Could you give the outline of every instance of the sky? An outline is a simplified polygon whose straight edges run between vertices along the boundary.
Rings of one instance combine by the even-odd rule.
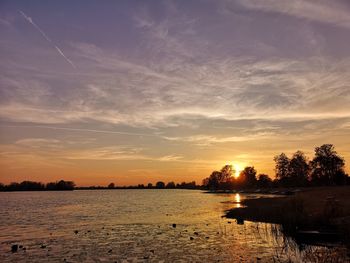
[[[274,177],[274,156],[282,152],[290,156],[297,150],[303,150],[311,160],[315,147],[327,143],[334,144],[338,153],[350,163],[350,1],[302,0],[289,1],[269,0],[216,0],[92,1],[88,0],[66,1],[10,1],[0,0],[0,182],[7,183],[15,181],[32,180],[46,182],[60,179],[71,180],[82,186],[107,184],[126,185],[162,181],[195,181],[199,183],[213,171],[228,163],[240,168],[253,164],[258,172]]]

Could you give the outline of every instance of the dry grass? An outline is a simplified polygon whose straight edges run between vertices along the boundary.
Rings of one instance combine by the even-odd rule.
[[[300,192],[292,196],[288,196],[273,198],[265,198],[244,200],[242,204],[246,207],[231,210],[227,212],[227,217],[234,218],[238,218],[253,221],[282,224],[286,231],[294,231],[298,228],[326,229],[335,228],[342,231],[345,237],[350,235],[350,186],[342,187],[327,187],[307,188]]]

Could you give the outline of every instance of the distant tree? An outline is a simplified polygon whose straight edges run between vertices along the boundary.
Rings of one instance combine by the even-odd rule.
[[[165,183],[161,181],[160,181],[156,183],[156,187],[157,189],[161,189],[165,188]]]
[[[24,191],[36,191],[43,190],[45,189],[45,185],[39,182],[27,181],[23,181],[18,185],[19,189],[17,190]]]
[[[232,174],[234,173],[234,169],[233,169],[232,165],[226,165],[219,171],[213,171],[209,177],[203,180],[203,185],[207,188],[212,190],[227,189],[232,189],[233,183],[232,185],[233,179]]]
[[[264,174],[260,174],[258,175],[258,179],[257,183],[258,187],[263,188],[267,188],[272,186],[272,181],[270,177],[268,175]]]
[[[74,182],[70,181],[67,181],[61,180],[59,181],[54,183],[52,182],[47,184],[46,187],[47,190],[73,190],[75,186]]]
[[[7,190],[10,191],[18,191],[20,188],[20,184],[16,182],[14,182],[10,183],[7,187]]]
[[[114,189],[115,188],[115,184],[114,183],[110,183],[108,186],[109,189]]]
[[[138,184],[137,188],[141,189],[145,188],[144,184]]]
[[[191,181],[193,182],[187,182],[189,183],[183,182],[180,184],[176,184],[176,188],[185,189],[195,189],[197,187],[195,181]]]
[[[310,169],[307,158],[306,158],[305,154],[301,151],[297,151],[296,154],[295,152],[289,162],[288,171],[288,175],[290,182],[291,185],[296,186],[302,186],[306,185],[308,181],[308,177]]]
[[[166,188],[173,189],[176,187],[175,183],[173,182],[168,182],[166,186]]]
[[[289,163],[290,161],[288,157],[283,153],[281,153],[281,154],[274,157],[275,165],[275,169],[276,177],[278,180],[282,180],[288,177],[289,175]]]
[[[147,188],[153,188],[153,187],[152,183],[148,183]]]
[[[326,144],[315,148],[315,156],[311,162],[311,170],[312,168],[311,175],[312,181],[316,184],[328,185],[339,184],[345,184],[348,175],[344,171],[345,162],[343,157],[339,156],[335,150],[333,144]]]
[[[225,181],[229,181],[232,177],[232,176],[235,171],[236,170],[234,170],[232,165],[225,165],[225,167],[224,165],[220,171],[222,175],[222,180]]]
[[[209,183],[209,177],[207,177],[203,179],[202,182],[202,186],[204,187],[208,187]],[[177,184],[177,189],[179,185],[180,184]]]
[[[257,182],[256,175],[257,172],[253,166],[251,167],[247,166],[249,167],[245,167],[240,173],[240,175],[238,179],[240,182],[241,186],[246,187],[253,187],[255,186]]]

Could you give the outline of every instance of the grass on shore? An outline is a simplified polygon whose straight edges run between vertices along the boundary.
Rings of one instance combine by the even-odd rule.
[[[271,198],[248,199],[241,201],[244,207],[233,209],[227,212],[226,217],[231,218],[242,219],[252,221],[281,224],[285,231],[292,233],[299,229],[328,230],[336,230],[343,234],[344,237],[349,239],[350,233],[350,186],[345,186],[341,187],[327,187],[307,188],[302,191],[290,196]],[[348,243],[350,240],[346,240]]]

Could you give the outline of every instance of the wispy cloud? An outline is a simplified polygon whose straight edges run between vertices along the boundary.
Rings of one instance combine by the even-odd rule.
[[[319,22],[325,23],[350,29],[350,9],[348,5],[342,4],[338,1],[334,1],[320,0],[322,1],[302,0],[286,1],[272,0],[263,1],[255,0],[237,0],[242,5],[250,9],[267,12],[274,12]]]
[[[49,42],[64,59],[74,68],[76,68],[75,64],[69,59],[57,45],[52,42],[52,41],[40,27],[34,22],[32,18],[26,15],[23,11],[19,10],[18,12],[40,33],[44,38],[45,40]]]
[[[34,128],[43,129],[56,130],[69,131],[82,133],[81,132],[93,133],[112,134],[124,135],[133,136],[145,136],[158,137],[158,135],[154,134],[139,133],[127,132],[108,130],[86,129],[82,128],[77,128],[61,127],[49,126],[29,125],[22,125],[24,126],[16,125],[0,125],[0,128]]]

